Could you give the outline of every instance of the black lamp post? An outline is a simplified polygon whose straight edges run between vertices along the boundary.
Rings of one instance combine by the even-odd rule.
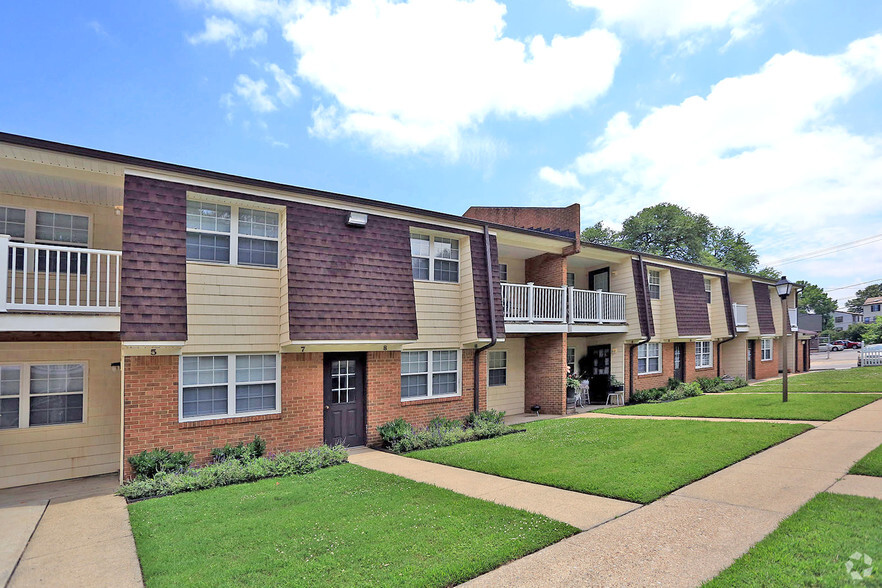
[[[786,279],[786,276],[782,276],[780,280],[775,285],[778,294],[781,299],[782,307],[782,324],[786,324],[788,317],[788,311],[786,301],[792,291],[794,284]],[[785,328],[783,340],[783,388],[783,402],[788,402],[788,360],[787,339],[788,333]]]

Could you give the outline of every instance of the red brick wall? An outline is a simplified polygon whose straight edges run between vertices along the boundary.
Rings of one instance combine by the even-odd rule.
[[[572,232],[577,237],[580,233],[580,206],[578,203],[565,207],[470,207],[463,216],[515,227],[538,229],[554,229]]]
[[[532,405],[539,404],[543,414],[566,414],[566,361],[567,335],[563,333],[548,334],[528,336],[525,341],[525,412],[529,412]]]
[[[781,352],[782,343],[780,338],[775,338],[773,344],[773,356],[771,360],[767,361],[762,361],[761,340],[757,340],[755,346],[756,352],[755,371],[756,379],[763,379],[776,377],[780,374],[781,362],[780,352]]]
[[[267,443],[267,452],[298,450],[319,445],[323,442],[323,355],[319,353],[282,354],[281,377],[281,414],[233,418],[183,423],[178,421],[178,356],[138,356],[125,358],[124,391],[124,458],[159,447],[195,453],[195,464],[207,463],[211,449],[229,443],[247,442],[259,434]],[[131,476],[130,466],[125,463],[125,476]]]
[[[462,418],[473,411],[474,365],[474,350],[462,350],[461,379],[462,395],[457,397],[406,401],[401,401],[401,354],[397,351],[376,351],[367,353],[367,407],[366,424],[368,445],[376,445],[380,443],[377,427],[389,421],[402,417],[414,426],[421,427],[425,426],[434,418],[439,416],[452,419]],[[482,410],[486,408],[486,351],[480,354],[479,406]]]
[[[561,287],[566,285],[567,261],[565,256],[547,253],[525,260],[525,281],[534,283],[540,286],[544,286]]]
[[[641,390],[666,386],[669,379],[674,376],[674,343],[663,343],[661,353],[662,372],[658,374],[637,375],[637,349],[633,353],[635,384],[634,389]],[[700,377],[707,378],[716,377],[716,367],[719,360],[716,343],[712,342],[712,350],[713,358],[711,367],[696,369],[695,364],[695,343],[690,341],[685,343],[685,354],[683,360],[685,364],[685,382],[691,382]]]

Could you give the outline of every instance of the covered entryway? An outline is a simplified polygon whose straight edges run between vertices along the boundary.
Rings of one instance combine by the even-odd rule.
[[[349,447],[364,445],[366,440],[365,421],[365,355],[361,353],[326,353],[324,357],[324,442],[328,445],[342,444]]]

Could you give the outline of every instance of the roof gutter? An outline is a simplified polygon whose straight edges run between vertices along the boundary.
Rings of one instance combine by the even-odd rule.
[[[494,346],[497,342],[496,307],[495,302],[492,258],[490,248],[490,238],[489,227],[486,223],[484,226],[484,237],[485,259],[487,274],[488,297],[491,333],[491,340],[488,344],[476,349],[474,355],[474,363],[473,370],[474,376],[473,399],[473,409],[476,413],[480,411],[479,383],[480,379],[480,354],[484,351]]]
[[[725,271],[726,285],[729,303],[725,309],[727,318],[727,326],[731,324],[733,329],[729,331],[729,337],[717,343],[717,377],[721,377],[721,360],[720,349],[723,344],[729,342],[737,337],[737,332],[734,332],[734,319],[732,307],[732,301],[731,292],[729,288],[729,272]]]
[[[652,336],[649,332],[649,319],[652,311],[648,296],[646,285],[646,280],[644,263],[642,254],[638,254],[641,284],[643,285],[643,302],[644,308],[647,318],[646,322],[647,326],[647,332],[643,334],[644,338],[636,343],[631,344],[629,351],[629,366],[628,371],[629,379],[629,399],[634,391],[634,350],[641,345],[646,343],[650,340]]]

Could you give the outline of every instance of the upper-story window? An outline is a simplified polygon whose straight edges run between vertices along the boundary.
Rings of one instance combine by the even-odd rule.
[[[0,233],[9,235],[11,241],[82,248],[89,246],[90,219],[88,216],[31,209],[0,206]],[[84,272],[86,267],[85,254],[51,251],[40,250],[29,253],[28,267],[33,267],[34,256],[36,256],[38,270],[45,270],[48,258],[49,271],[67,271],[70,258],[70,270]],[[9,267],[18,270],[25,269],[25,250],[18,247],[13,260],[13,249],[9,253]],[[82,254],[83,264],[79,263]]]
[[[882,308],[882,304],[872,304],[870,310],[872,312],[879,312]]]
[[[706,297],[706,302],[710,305],[712,301],[711,286],[711,280],[708,278],[704,278],[704,285]]]
[[[227,264],[278,268],[279,246],[279,227],[280,215],[274,212],[233,205],[187,200],[187,260],[202,261]]]
[[[575,273],[571,272],[567,272],[566,276],[567,286],[572,287],[576,286],[575,285]]]
[[[459,282],[459,240],[418,234],[411,234],[411,241],[413,279],[424,280],[442,282],[455,283]]]
[[[833,318],[836,323],[840,323],[844,322],[844,317],[840,316],[837,316]]]
[[[649,295],[651,299],[660,299],[660,272],[656,270],[649,270],[648,275]]]
[[[508,280],[508,268],[507,264],[499,264],[499,269],[500,281],[503,282],[507,282]]]

